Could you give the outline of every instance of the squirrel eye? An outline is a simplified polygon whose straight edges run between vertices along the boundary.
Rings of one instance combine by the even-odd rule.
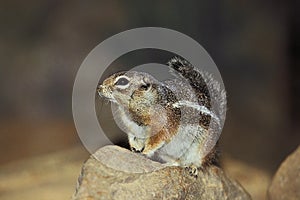
[[[148,90],[150,86],[149,82],[148,84],[144,85],[142,85],[141,84],[140,89],[144,90]]]
[[[124,86],[128,84],[129,82],[129,80],[123,77],[123,78],[118,79],[115,84],[115,85]]]

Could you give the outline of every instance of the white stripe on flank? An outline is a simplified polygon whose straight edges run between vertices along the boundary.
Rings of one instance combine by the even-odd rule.
[[[218,123],[220,122],[219,118],[211,111],[206,107],[204,106],[202,106],[193,102],[182,100],[184,101],[179,101],[171,105],[175,108],[179,108],[183,106],[185,106],[196,109],[197,110],[204,114],[211,116],[213,118],[218,121]]]

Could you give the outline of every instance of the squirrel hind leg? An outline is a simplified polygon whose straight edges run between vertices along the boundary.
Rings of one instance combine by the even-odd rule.
[[[211,152],[204,157],[201,161],[200,163],[193,163],[187,164],[185,165],[185,169],[191,177],[197,178],[199,173],[199,171],[206,172],[209,167],[214,166],[220,167],[219,160],[219,156],[218,143],[211,151]]]
[[[185,168],[185,169],[188,173],[189,175],[195,178],[199,177],[198,176],[198,172],[199,170],[197,166],[193,164],[190,165],[186,167]]]
[[[201,168],[205,169],[206,168],[210,167],[211,166],[215,166],[220,167],[220,153],[218,141],[217,143],[213,149],[202,159],[202,163]]]

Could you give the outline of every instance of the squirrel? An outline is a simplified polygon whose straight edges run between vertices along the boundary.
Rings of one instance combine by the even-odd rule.
[[[182,58],[174,57],[168,63],[171,73],[175,75],[175,79],[160,82],[149,74],[144,72],[130,71],[117,72],[106,79],[97,87],[97,91],[100,96],[110,101],[116,110],[114,114],[115,120],[121,129],[128,134],[129,145],[132,151],[143,154],[152,159],[164,163],[171,166],[178,166],[185,167],[191,175],[197,177],[198,169],[202,169],[213,164],[218,165],[218,160],[219,154],[216,145],[216,141],[222,129],[222,123],[225,119],[226,105],[226,95],[225,90],[220,88],[220,83],[212,78],[209,74],[198,70],[187,61]],[[219,106],[217,109],[218,112],[212,111],[212,100],[217,102]]]

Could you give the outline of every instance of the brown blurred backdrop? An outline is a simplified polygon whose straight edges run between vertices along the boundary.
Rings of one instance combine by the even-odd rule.
[[[263,170],[272,175],[286,156],[300,144],[300,112],[299,19],[296,0],[284,1],[239,1],[235,0],[225,1],[134,1],[64,1],[52,0],[40,1],[36,0],[22,1],[0,1],[0,159],[0,165],[6,166],[19,160],[28,159],[53,152],[59,152],[78,147],[87,156],[76,133],[72,117],[71,103],[73,82],[80,64],[90,51],[99,43],[112,35],[131,28],[150,26],[170,28],[188,35],[198,41],[209,53],[219,68],[228,94],[228,113],[221,139],[222,152],[232,158],[259,169]],[[150,55],[154,60],[156,55]]]

